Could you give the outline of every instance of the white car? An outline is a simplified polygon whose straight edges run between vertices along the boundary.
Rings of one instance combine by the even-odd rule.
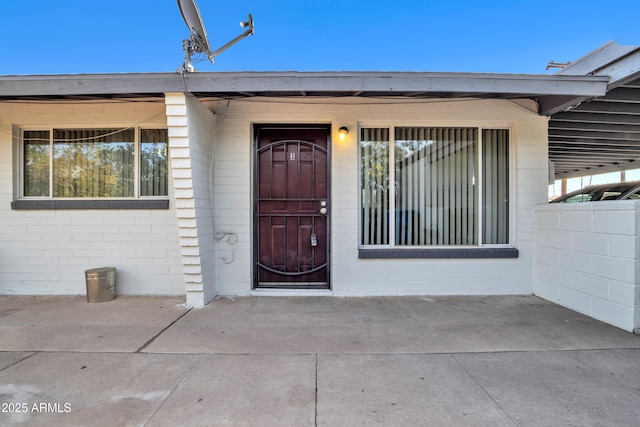
[[[570,203],[596,201],[621,200],[640,200],[640,181],[606,184],[587,186],[582,189],[574,191],[550,201],[550,203]]]

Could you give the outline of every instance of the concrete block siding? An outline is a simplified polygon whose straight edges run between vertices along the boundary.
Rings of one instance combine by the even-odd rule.
[[[177,226],[180,239],[180,251],[187,301],[189,306],[203,306],[216,296],[215,259],[215,242],[213,202],[213,193],[215,184],[213,170],[215,116],[197,100],[182,93],[168,93],[166,97],[166,105],[169,128],[170,153],[178,221]]]
[[[116,128],[140,125],[152,127],[166,127],[165,103],[125,102],[63,103],[2,103],[0,109],[0,294],[82,294],[86,292],[84,273],[86,269],[113,265],[117,270],[117,289],[119,294],[150,294],[183,295],[185,290],[182,274],[175,205],[172,199],[169,210],[12,210],[10,205],[18,182],[17,170],[13,163],[17,157],[17,148],[13,146],[12,133],[16,128],[39,129],[54,127],[109,127]],[[175,197],[170,190],[170,198]]]
[[[569,204],[551,204],[538,206],[535,210],[536,220],[534,291],[536,295],[626,330],[633,331],[640,327],[640,279],[638,262],[640,255],[640,226],[640,202],[632,201]]]
[[[71,210],[59,211],[12,212],[3,209],[2,214],[7,222],[0,226],[2,245],[0,249],[0,294],[85,294],[84,271],[89,268],[113,266],[117,269],[117,289],[119,294],[159,294],[178,295],[184,293],[176,234],[175,219],[163,211],[126,211],[92,212]]]
[[[169,128],[172,182],[169,211],[12,211],[9,206],[14,194],[9,184],[0,186],[0,214],[4,221],[3,231],[1,293],[83,293],[83,269],[113,263],[119,270],[122,293],[186,293],[188,305],[204,305],[216,295],[248,295],[252,293],[252,202],[253,152],[252,131],[254,123],[330,123],[332,131],[331,258],[331,292],[335,295],[444,295],[467,294],[530,294],[533,290],[533,207],[546,201],[547,164],[546,160],[547,120],[537,115],[533,103],[498,100],[448,100],[390,103],[378,100],[328,98],[297,101],[276,99],[249,99],[202,103],[189,95],[170,92],[163,103],[95,104],[76,117],[79,108],[73,104],[45,105],[3,104],[0,173],[13,180],[11,126],[129,126],[143,122]],[[391,126],[475,126],[510,127],[512,138],[512,243],[521,252],[518,259],[416,259],[370,260],[358,259],[358,129],[362,126]],[[345,125],[351,130],[345,142],[337,139],[337,129]],[[28,265],[39,262],[42,270],[35,270]],[[46,221],[58,221],[54,228]]]
[[[547,184],[547,120],[535,114],[533,105],[494,100],[448,100],[396,103],[386,103],[380,100],[331,99],[294,102],[290,100],[240,100],[207,104],[218,116],[216,140],[215,178],[216,232],[229,231],[237,234],[239,240],[233,247],[223,242],[217,242],[218,251],[233,255],[233,262],[224,261],[220,253],[217,262],[217,293],[223,295],[246,295],[251,293],[252,248],[252,191],[252,123],[315,123],[332,124],[332,182],[331,219],[332,238],[331,257],[332,295],[421,295],[486,294],[531,294],[533,289],[533,207],[546,201]],[[518,259],[488,259],[472,260],[458,259],[358,260],[358,193],[358,130],[360,126],[390,126],[510,126],[512,134],[513,196],[513,244],[521,251]],[[338,140],[337,131],[343,125],[350,129],[345,141]]]

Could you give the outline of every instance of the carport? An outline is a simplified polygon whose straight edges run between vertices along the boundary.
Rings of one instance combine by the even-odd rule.
[[[542,205],[535,208],[535,231],[534,294],[595,318],[635,333],[640,332],[640,279],[638,269],[640,233],[640,203],[634,201]],[[638,168],[640,164],[640,46],[621,46],[611,41],[561,70],[560,75],[587,75],[610,76],[606,94],[598,97],[568,100],[562,105],[541,105],[541,112],[550,116],[549,129],[549,141],[550,179],[563,179]]]
[[[606,95],[592,98],[574,99],[560,105],[542,105],[542,113],[551,116],[549,124],[549,156],[555,170],[555,179],[562,179],[603,173],[640,167],[640,46],[622,46],[611,41],[559,71],[557,75],[594,75],[610,77]]]

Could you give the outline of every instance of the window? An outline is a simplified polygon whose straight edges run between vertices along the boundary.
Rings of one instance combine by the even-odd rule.
[[[149,196],[168,196],[168,157],[167,130],[163,129],[141,130],[140,147],[140,196],[144,197]]]
[[[459,247],[509,244],[509,130],[503,129],[452,128],[397,127],[393,128],[362,128],[360,138],[361,208],[361,246],[400,248],[415,247]]]
[[[26,198],[109,198],[166,197],[168,193],[167,129],[129,129],[69,129],[29,130],[23,132],[23,185],[22,196]]]

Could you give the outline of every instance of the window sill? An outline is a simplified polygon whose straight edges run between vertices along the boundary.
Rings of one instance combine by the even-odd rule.
[[[427,249],[359,249],[358,259],[427,259],[431,258],[450,259],[470,259],[493,258],[519,258],[519,251],[515,248],[431,248]]]
[[[169,209],[169,199],[154,199],[146,200],[142,199],[130,200],[117,200],[113,199],[107,200],[85,200],[80,199],[76,200],[19,200],[11,202],[11,209],[16,210],[122,210],[145,209]]]

